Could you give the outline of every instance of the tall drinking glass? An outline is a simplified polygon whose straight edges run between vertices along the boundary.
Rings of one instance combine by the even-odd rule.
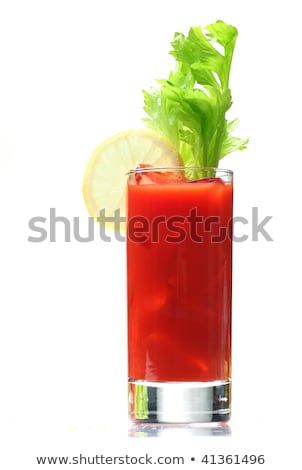
[[[141,422],[182,423],[227,421],[230,417],[231,407],[231,328],[233,175],[231,171],[213,168],[174,167],[168,168],[137,169],[129,173],[127,191],[127,255],[129,415],[131,420]]]

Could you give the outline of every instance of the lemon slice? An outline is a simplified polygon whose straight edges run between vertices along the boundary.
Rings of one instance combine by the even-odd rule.
[[[165,166],[176,166],[181,164],[181,159],[176,150],[160,136],[152,132],[141,130],[130,130],[116,134],[98,146],[94,151],[87,165],[84,177],[83,186],[83,195],[86,206],[90,215],[110,228],[114,228],[114,221],[116,217],[125,218],[126,214],[126,197],[127,173],[139,164],[148,164],[156,167]],[[124,229],[126,225],[124,221],[119,221],[120,228]],[[101,221],[99,218],[102,212]]]

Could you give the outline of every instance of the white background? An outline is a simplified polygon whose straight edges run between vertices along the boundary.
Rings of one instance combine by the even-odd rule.
[[[301,468],[298,460],[301,437],[301,208],[301,49],[299,1],[204,1],[200,0],[124,1],[7,1],[0,1],[0,74],[1,234],[0,417],[2,458],[6,469],[35,469],[35,455],[114,455],[131,454],[194,455],[197,459],[204,453],[266,454],[267,463],[261,468],[276,469],[278,464],[294,469]],[[95,240],[91,243],[65,242],[62,227],[57,229],[57,242],[30,243],[28,221],[36,215],[48,218],[51,207],[71,221],[79,216],[82,235],[86,233],[88,216],[82,199],[81,188],[84,169],[93,149],[103,140],[119,130],[142,127],[143,103],[141,90],[154,84],[154,79],[166,76],[172,64],[168,51],[175,31],[187,33],[190,26],[205,25],[219,18],[238,27],[239,33],[232,69],[231,84],[234,104],[230,115],[241,117],[240,136],[251,135],[250,147],[244,153],[227,157],[221,166],[235,171],[235,214],[251,219],[251,207],[259,207],[259,217],[274,216],[267,228],[274,242],[248,240],[234,245],[233,358],[233,413],[230,437],[188,437],[179,430],[157,439],[128,437],[127,409],[125,244],[113,240],[109,243],[100,242],[96,228]],[[250,225],[239,229],[251,233]]]

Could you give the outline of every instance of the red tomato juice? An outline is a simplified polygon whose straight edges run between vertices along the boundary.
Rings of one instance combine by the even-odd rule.
[[[130,379],[154,382],[207,382],[230,379],[231,343],[231,307],[232,253],[231,229],[233,188],[231,183],[224,183],[219,177],[191,182],[177,182],[173,184],[141,184],[131,176],[128,185],[127,218],[128,222],[127,237],[128,321],[128,370]]]

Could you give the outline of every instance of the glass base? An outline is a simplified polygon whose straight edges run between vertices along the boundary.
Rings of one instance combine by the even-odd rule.
[[[129,379],[129,417],[132,421],[139,422],[164,423],[194,423],[225,422],[230,419],[231,409],[231,384],[230,380],[226,381],[204,382],[165,382],[167,383],[139,381]]]

